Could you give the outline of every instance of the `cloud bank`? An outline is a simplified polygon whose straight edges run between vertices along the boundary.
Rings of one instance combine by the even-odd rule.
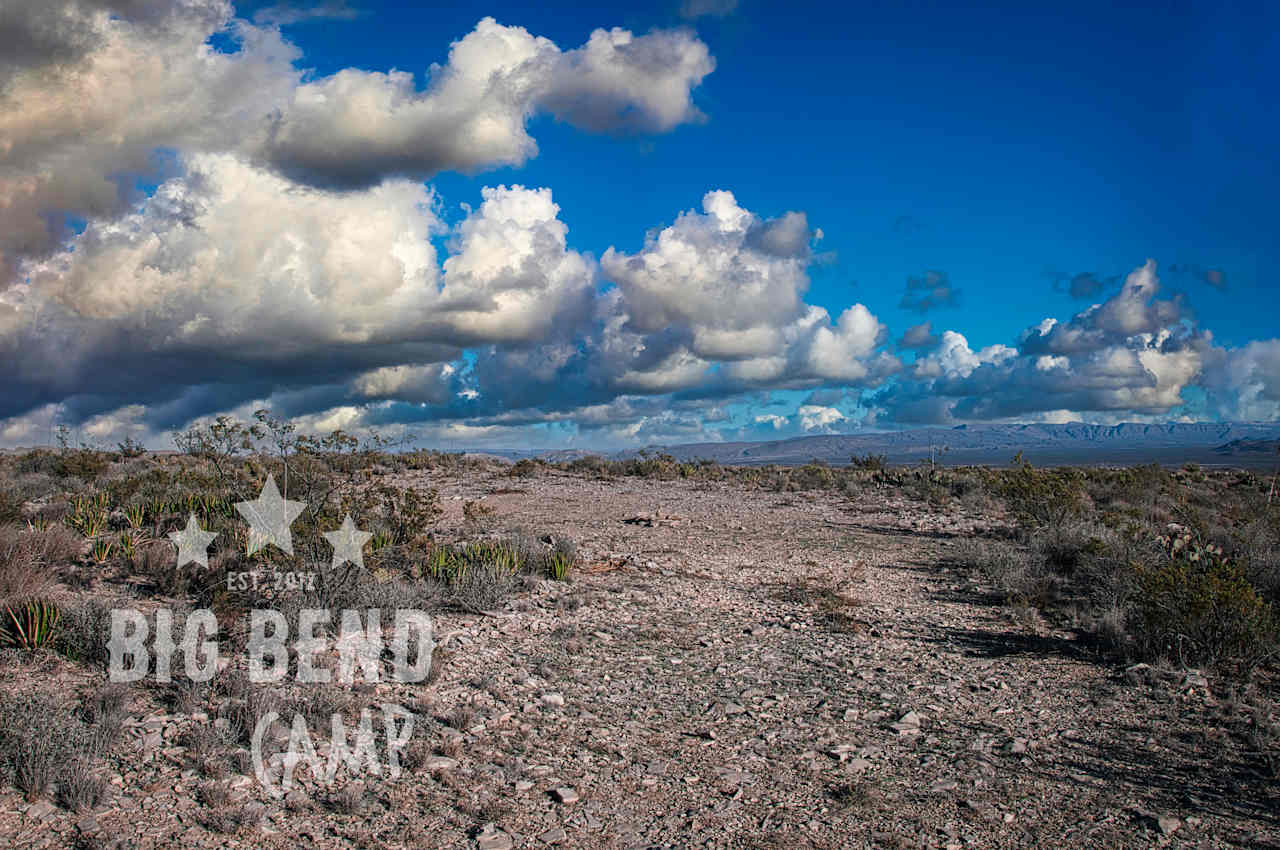
[[[349,17],[345,3],[278,4],[245,21],[226,0],[17,0],[0,12],[0,443],[39,442],[55,417],[95,439],[157,439],[200,418],[267,405],[308,429],[416,428],[430,440],[475,444],[550,444],[563,438],[599,444],[732,439],[924,422],[1185,415],[1193,395],[1207,416],[1280,419],[1280,340],[1258,341],[1239,349],[1219,348],[1180,297],[1163,297],[1154,261],[1135,269],[1115,294],[1063,321],[1048,317],[1014,339],[975,348],[962,332],[922,322],[896,338],[865,303],[830,307],[811,302],[808,279],[823,235],[802,210],[749,211],[728,188],[712,188],[631,252],[608,246],[598,254],[574,244],[551,187],[486,186],[460,222],[443,221],[444,200],[425,182],[443,170],[470,173],[523,164],[539,153],[529,121],[541,113],[593,134],[660,133],[705,120],[693,93],[716,66],[707,46],[690,30],[599,29],[571,49],[487,17],[456,40],[423,81],[406,72],[351,69],[316,78],[280,28],[319,17]],[[899,307],[921,313],[957,304],[958,292],[942,271],[909,278]],[[1072,277],[1069,293],[1092,300],[1105,292],[1096,276]],[[731,12],[733,3],[694,3],[688,17]],[[1221,272],[1199,270],[1207,284],[1226,284]],[[232,38],[234,50],[215,49],[214,35]]]

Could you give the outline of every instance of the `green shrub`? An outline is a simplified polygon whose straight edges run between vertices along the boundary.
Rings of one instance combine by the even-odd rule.
[[[1068,468],[1049,470],[1036,469],[1019,454],[1014,459],[1014,469],[1003,474],[997,479],[996,490],[1020,524],[1027,529],[1051,528],[1056,530],[1084,513],[1086,505],[1083,483],[1084,477],[1080,470]]]
[[[534,476],[545,464],[535,459],[527,458],[523,458],[514,463],[510,469],[508,474],[513,477],[522,478],[528,478]]]
[[[786,489],[812,490],[833,488],[835,481],[835,476],[832,470],[824,464],[814,461],[800,467],[790,470],[789,479],[790,486]]]
[[[137,458],[142,456],[146,453],[146,449],[144,445],[129,436],[122,441],[118,443],[118,451],[121,456],[125,458]]]
[[[64,450],[59,457],[59,462],[56,468],[58,473],[63,476],[78,478],[87,483],[92,483],[105,472],[112,459],[110,453],[89,449]]]
[[[884,455],[877,455],[869,453],[861,456],[857,455],[852,456],[850,462],[854,468],[872,471],[879,471],[885,469],[887,464],[887,457]]]
[[[1138,590],[1132,622],[1139,646],[1149,657],[1166,656],[1183,662],[1248,676],[1258,665],[1280,651],[1280,622],[1273,607],[1261,598],[1238,565],[1224,557],[1219,547],[1194,545],[1190,535],[1164,539],[1170,558],[1158,565],[1137,564]]]

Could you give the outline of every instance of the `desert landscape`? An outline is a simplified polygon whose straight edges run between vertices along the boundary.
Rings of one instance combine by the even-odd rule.
[[[210,439],[181,454],[35,451],[4,456],[6,523],[0,543],[0,581],[8,617],[0,709],[0,752],[5,772],[0,841],[14,847],[783,847],[1260,847],[1280,845],[1280,719],[1275,706],[1280,517],[1269,477],[1239,470],[884,467],[876,456],[842,467],[730,467],[658,457],[517,462],[426,452],[391,454],[338,441],[296,445],[282,457],[241,452]],[[249,610],[309,607],[427,609],[437,635],[428,678],[420,682],[252,683],[241,656]],[[280,745],[294,713],[304,717],[323,757],[334,712],[354,727],[361,710],[394,702],[415,716],[400,776],[342,769],[330,784],[300,768],[298,786],[279,799],[254,775],[249,732],[268,710],[284,717],[268,731]],[[226,664],[209,683],[184,679],[113,684],[107,671],[109,608],[213,610]],[[244,556],[244,523],[223,507],[284,476],[307,507],[293,528],[294,557],[272,547]],[[362,569],[336,574],[314,532],[349,512],[372,534]],[[207,562],[177,569],[170,534],[191,514],[217,535]],[[320,575],[315,587],[229,589],[228,573],[287,571]],[[59,615],[15,628],[33,600]]]
[[[0,0],[0,850],[221,848],[487,850],[1280,848],[1280,339],[1276,319],[1280,2],[850,2],[493,0],[480,4],[349,0]]]

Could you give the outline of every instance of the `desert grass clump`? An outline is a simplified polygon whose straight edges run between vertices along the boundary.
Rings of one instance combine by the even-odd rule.
[[[94,731],[104,746],[114,743],[120,736],[127,716],[131,694],[128,684],[115,682],[108,682],[91,691],[83,701],[80,710],[81,717]]]
[[[516,589],[519,573],[502,564],[483,561],[469,566],[466,570],[456,575],[449,583],[449,591],[445,598],[448,604],[461,609],[475,612],[492,610]]]
[[[1054,583],[1052,573],[1024,547],[1002,541],[986,540],[965,540],[958,545],[953,557],[959,564],[976,570],[1012,604],[1024,604],[1034,601],[1047,601]]]
[[[352,692],[338,685],[331,684],[313,686],[287,700],[281,714],[288,716],[301,713],[311,728],[325,730],[330,729],[333,715],[346,715],[357,704]]]
[[[350,782],[330,794],[327,801],[331,810],[343,814],[355,814],[361,811],[365,805],[365,790],[363,784],[358,782]]]
[[[29,694],[0,695],[0,764],[17,787],[33,800],[50,793],[80,761],[93,759],[105,748],[104,738],[76,717],[67,705],[45,695]]]
[[[0,526],[0,605],[15,603],[46,596],[57,580],[45,534],[16,525]]]
[[[101,804],[107,797],[109,785],[93,765],[92,759],[83,756],[74,759],[61,771],[58,781],[58,800],[65,807],[76,812],[83,812],[94,808]]]
[[[235,739],[245,745],[251,742],[254,729],[261,718],[272,712],[279,713],[284,702],[278,693],[268,685],[249,684],[244,691],[242,698],[230,700],[225,707],[225,716],[230,730]]]

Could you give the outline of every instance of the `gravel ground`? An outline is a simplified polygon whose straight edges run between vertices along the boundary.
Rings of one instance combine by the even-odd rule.
[[[444,527],[461,527],[463,501],[484,497],[494,531],[519,528],[575,538],[582,565],[567,582],[538,581],[489,615],[439,615],[443,671],[432,684],[381,684],[360,693],[370,702],[397,702],[417,712],[416,731],[433,755],[397,780],[372,776],[341,800],[311,785],[282,803],[268,798],[253,778],[233,773],[221,779],[244,822],[213,832],[182,732],[208,717],[168,713],[146,688],[134,697],[127,744],[111,765],[112,795],[97,811],[78,814],[0,791],[0,844],[7,846],[389,847],[777,848],[916,847],[1280,847],[1280,789],[1241,734],[1233,705],[1196,676],[1115,664],[1097,656],[1086,641],[1031,616],[1016,617],[990,588],[949,564],[948,552],[961,538],[1000,533],[1004,520],[961,507],[931,508],[886,488],[856,494],[755,492],[713,482],[590,479],[551,472],[523,480],[484,475],[464,480],[419,474],[412,482],[440,489]],[[3,688],[78,688],[95,676],[56,658],[10,665]]]

